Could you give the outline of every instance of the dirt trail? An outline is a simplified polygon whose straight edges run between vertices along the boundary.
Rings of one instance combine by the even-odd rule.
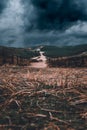
[[[46,64],[47,59],[45,55],[44,57],[44,52],[39,49],[40,56],[38,57],[31,58],[34,60],[34,59],[38,61],[36,62],[32,62],[30,66],[30,67],[37,68],[46,68],[47,66],[47,62]]]

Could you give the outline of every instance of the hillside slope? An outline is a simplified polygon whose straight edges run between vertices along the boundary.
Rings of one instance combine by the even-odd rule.
[[[7,63],[10,64],[24,65],[28,65],[31,58],[37,56],[39,56],[39,53],[37,51],[33,50],[30,48],[16,48],[4,47],[0,46],[0,65],[7,64]]]

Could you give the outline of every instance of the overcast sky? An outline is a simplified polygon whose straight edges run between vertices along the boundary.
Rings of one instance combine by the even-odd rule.
[[[34,45],[47,45],[72,45],[83,44],[87,44],[87,0],[4,0],[0,1],[0,45],[12,46],[21,47],[28,47]]]

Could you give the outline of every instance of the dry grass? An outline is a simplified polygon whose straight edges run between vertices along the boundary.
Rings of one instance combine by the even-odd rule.
[[[7,66],[4,66],[0,67],[0,120],[0,130],[86,130],[87,128],[87,83],[86,79],[87,77],[87,73],[86,69],[67,69],[57,68],[35,69],[27,67]]]

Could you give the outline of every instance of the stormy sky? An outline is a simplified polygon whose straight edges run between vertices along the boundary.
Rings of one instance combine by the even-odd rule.
[[[8,46],[23,47],[28,47],[34,45],[60,45],[58,46],[65,45],[72,45],[83,44],[87,44],[87,0],[4,0],[0,1],[0,45]]]

